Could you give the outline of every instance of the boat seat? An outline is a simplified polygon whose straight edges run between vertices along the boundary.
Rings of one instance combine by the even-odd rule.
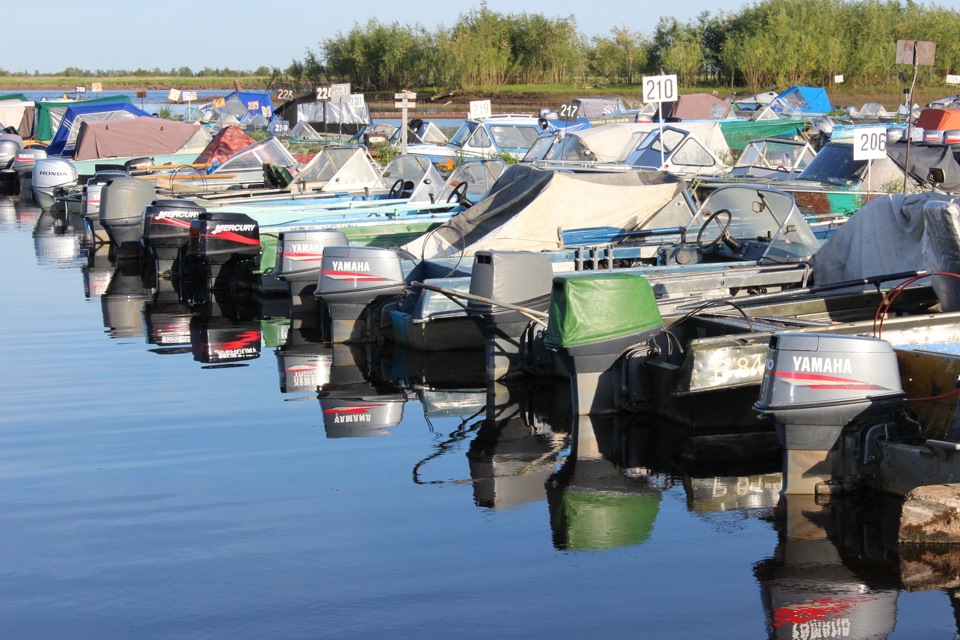
[[[275,167],[277,178],[279,188],[287,188],[293,181],[293,176],[287,167]]]
[[[263,163],[263,171],[265,186],[269,187],[280,188],[280,179],[277,171],[277,167],[271,163]]]

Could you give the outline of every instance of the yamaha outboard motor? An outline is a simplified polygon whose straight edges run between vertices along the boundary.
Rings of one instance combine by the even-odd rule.
[[[768,357],[762,381],[760,398],[753,408],[763,416],[772,418],[781,444],[784,448],[784,494],[812,494],[828,491],[840,481],[847,489],[859,470],[850,466],[862,458],[862,451],[842,451],[841,435],[845,429],[855,432],[870,422],[890,420],[902,404],[905,394],[902,388],[896,355],[889,343],[869,337],[806,333],[786,333],[771,336]]]
[[[280,233],[276,258],[275,274],[286,284],[291,303],[290,310],[295,315],[316,314],[316,299],[314,295],[319,281],[325,247],[345,246],[349,243],[342,231],[332,230],[318,230],[316,231],[286,231]]]
[[[193,201],[177,199],[160,199],[144,207],[141,243],[149,256],[154,260],[157,276],[170,276],[179,270],[175,264],[189,241],[191,223],[207,210]]]
[[[501,251],[477,251],[471,277],[469,294],[487,299],[544,312],[549,305],[553,278],[552,261],[549,255],[544,253]],[[477,325],[485,340],[485,345],[488,380],[497,380],[518,369],[521,337],[531,320],[529,315],[491,303],[471,300],[467,304],[467,312]]]
[[[42,210],[46,211],[52,209],[56,202],[57,196],[78,184],[78,174],[74,165],[66,159],[60,158],[43,158],[35,162],[32,178],[32,187],[35,200]]]
[[[653,289],[645,277],[613,271],[600,271],[561,275],[554,278],[548,325],[544,340],[545,347],[557,351],[570,377],[574,414],[580,415],[614,411],[614,390],[612,366],[622,352],[630,346],[649,341],[662,330],[663,324]],[[596,301],[603,299],[606,308],[596,309]]]
[[[231,272],[241,265],[255,260],[260,253],[259,226],[255,220],[244,214],[219,212],[204,212],[191,222],[184,272],[193,275],[206,278],[208,287],[213,290],[226,289],[230,285]]]
[[[275,350],[278,368],[280,393],[316,393],[319,386],[329,384],[332,361],[332,351],[330,346],[318,340],[318,336],[314,335],[308,330],[290,328],[285,344]]]
[[[101,204],[102,188],[109,184],[115,179],[129,176],[125,172],[118,170],[106,170],[97,172],[87,180],[84,190],[81,212],[84,217],[88,219],[95,219],[97,224],[99,224],[99,220],[98,216]]]
[[[399,256],[395,251],[381,248],[338,246],[324,249],[320,278],[314,296],[322,303],[320,311],[328,339],[335,343],[373,341],[377,337],[367,327],[366,312],[371,302],[379,298],[398,295],[403,291],[406,285]]]
[[[0,193],[15,194],[19,184],[19,178],[16,172],[12,170],[12,166],[17,154],[23,147],[22,139],[17,134],[4,134],[0,136]]]
[[[48,157],[45,149],[30,147],[32,148],[24,148],[19,150],[11,166],[12,169],[17,173],[19,181],[19,190],[21,198],[28,197],[33,198],[32,186],[33,169],[36,161]]]
[[[102,188],[102,199],[99,215],[100,222],[106,231],[119,256],[135,256],[139,254],[140,241],[139,243],[144,208],[155,199],[155,187],[151,182],[131,177],[118,177]]]

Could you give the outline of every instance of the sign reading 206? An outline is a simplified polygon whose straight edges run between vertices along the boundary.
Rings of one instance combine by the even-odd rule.
[[[677,77],[674,73],[670,75],[646,76],[642,77],[642,83],[643,93],[642,100],[647,103],[672,102],[678,100],[678,90]]]

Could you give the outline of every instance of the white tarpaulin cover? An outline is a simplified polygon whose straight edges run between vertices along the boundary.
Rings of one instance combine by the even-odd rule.
[[[682,226],[689,222],[689,210],[677,208],[676,220],[667,212],[656,215],[684,188],[684,182],[674,177],[652,172],[602,173],[577,173],[517,164],[508,167],[486,198],[432,232],[403,247],[414,255],[429,258],[458,254],[471,255],[483,249],[544,251],[562,248],[561,231],[591,227],[613,227],[630,230],[647,227],[656,216],[658,227]]]
[[[960,196],[933,192],[918,194],[895,194],[878,197],[864,206],[840,228],[819,250],[812,260],[816,285],[916,270],[924,270],[960,273]],[[933,279],[933,285],[945,311],[960,311],[960,282],[955,278],[939,277]]]

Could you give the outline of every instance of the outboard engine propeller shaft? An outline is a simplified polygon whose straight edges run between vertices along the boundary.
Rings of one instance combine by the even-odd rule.
[[[806,333],[784,333],[771,336],[768,357],[762,381],[760,398],[753,408],[774,421],[778,437],[784,449],[784,494],[813,494],[830,490],[831,484],[853,475],[845,468],[839,445],[843,431],[867,420],[890,417],[901,408],[905,394],[902,388],[896,355],[889,343],[869,337]]]

